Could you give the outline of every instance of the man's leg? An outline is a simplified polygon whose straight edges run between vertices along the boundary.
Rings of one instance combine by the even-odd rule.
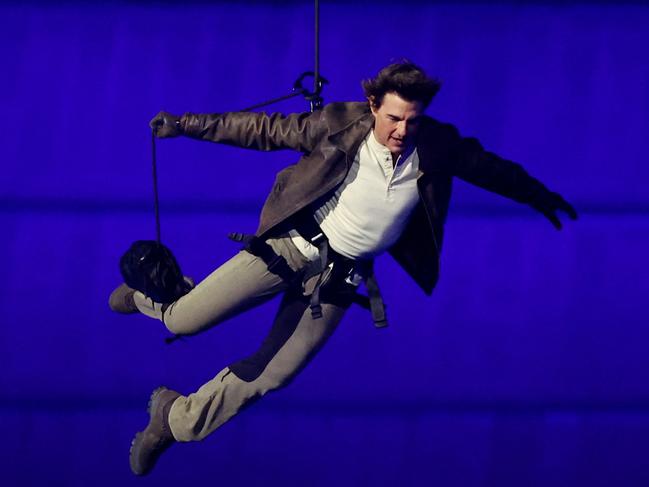
[[[152,317],[160,319],[173,332],[179,334],[192,334],[197,333],[251,307],[258,305],[291,285],[269,271],[263,260],[243,251],[215,271],[191,291],[163,311],[163,307],[158,303],[153,303],[141,294],[136,292],[133,297],[139,310]],[[177,399],[186,399],[174,391],[159,387],[153,394],[149,403],[149,423],[144,431],[137,433],[133,441],[130,453],[131,470],[138,475],[145,475],[152,469],[160,455],[176,440],[170,425],[170,409]],[[309,262],[288,238],[270,239],[268,243],[277,254],[285,258],[289,266],[300,274]],[[190,408],[197,412],[196,401],[192,407],[192,401],[185,402]],[[300,315],[296,315],[295,324],[299,321]]]
[[[267,392],[285,385],[305,366],[333,333],[349,305],[322,303],[322,318],[313,319],[306,299],[290,291],[284,297],[272,328],[258,352],[247,358],[222,370],[215,378],[205,384],[196,392],[187,396],[182,396],[165,388],[154,391],[149,405],[150,421],[146,429],[136,435],[130,453],[131,470],[138,475],[144,475],[150,472],[160,455],[176,441],[190,441],[201,440],[235,415],[245,406],[262,396]]]
[[[161,320],[171,332],[182,335],[198,333],[225,320],[266,301],[287,288],[288,284],[277,275],[270,272],[262,259],[245,251],[241,251],[213,272],[188,293],[166,308],[159,303],[155,303],[140,292],[134,292],[133,300],[138,310],[147,316]],[[287,238],[268,239],[274,251],[285,258],[289,266],[296,271],[301,270],[307,263],[306,259]]]
[[[258,352],[251,356],[222,370],[216,377],[205,384],[196,392],[187,396],[181,396],[174,401],[169,412],[168,423],[175,439],[179,441],[201,440],[239,412],[242,408],[270,391],[286,385],[313,357],[332,334],[346,311],[348,305],[322,303],[322,318],[313,319],[306,299],[289,291],[284,297],[272,328]]]

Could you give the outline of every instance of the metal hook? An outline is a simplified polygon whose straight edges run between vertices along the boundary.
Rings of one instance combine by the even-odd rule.
[[[301,74],[294,83],[293,90],[302,94],[306,100],[310,102],[312,112],[321,108],[322,107],[323,99],[321,95],[324,85],[329,84],[328,80],[320,75],[315,79],[316,74],[312,71],[306,71]],[[312,92],[303,86],[303,81],[308,77],[314,78],[314,89]]]

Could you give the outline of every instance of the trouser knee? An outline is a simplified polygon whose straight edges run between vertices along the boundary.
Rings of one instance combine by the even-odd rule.
[[[162,313],[161,320],[167,329],[167,330],[176,335],[187,335],[192,334],[191,330],[195,327],[193,323],[189,323],[187,318],[179,314],[174,314],[172,308],[175,303]]]

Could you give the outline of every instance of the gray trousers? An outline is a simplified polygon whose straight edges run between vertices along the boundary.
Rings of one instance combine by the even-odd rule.
[[[174,437],[179,441],[201,440],[236,414],[241,408],[270,391],[285,385],[303,368],[333,333],[349,305],[345,302],[322,302],[322,318],[313,320],[308,304],[299,290],[268,270],[266,265],[260,258],[242,251],[213,272],[186,295],[175,302],[162,313],[162,306],[136,291],[134,298],[137,307],[143,314],[161,320],[170,331],[177,334],[195,334],[268,300],[280,293],[285,292],[270,333],[258,351],[250,357],[223,369],[211,380],[201,386],[196,392],[178,398],[170,408],[169,423]],[[293,270],[303,274],[312,264],[302,255],[288,237],[267,240],[274,251],[285,258]]]

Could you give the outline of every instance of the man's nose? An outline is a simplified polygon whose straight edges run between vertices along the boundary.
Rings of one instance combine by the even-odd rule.
[[[396,134],[402,137],[406,135],[407,131],[407,125],[405,121],[402,121],[397,124],[396,130]]]

